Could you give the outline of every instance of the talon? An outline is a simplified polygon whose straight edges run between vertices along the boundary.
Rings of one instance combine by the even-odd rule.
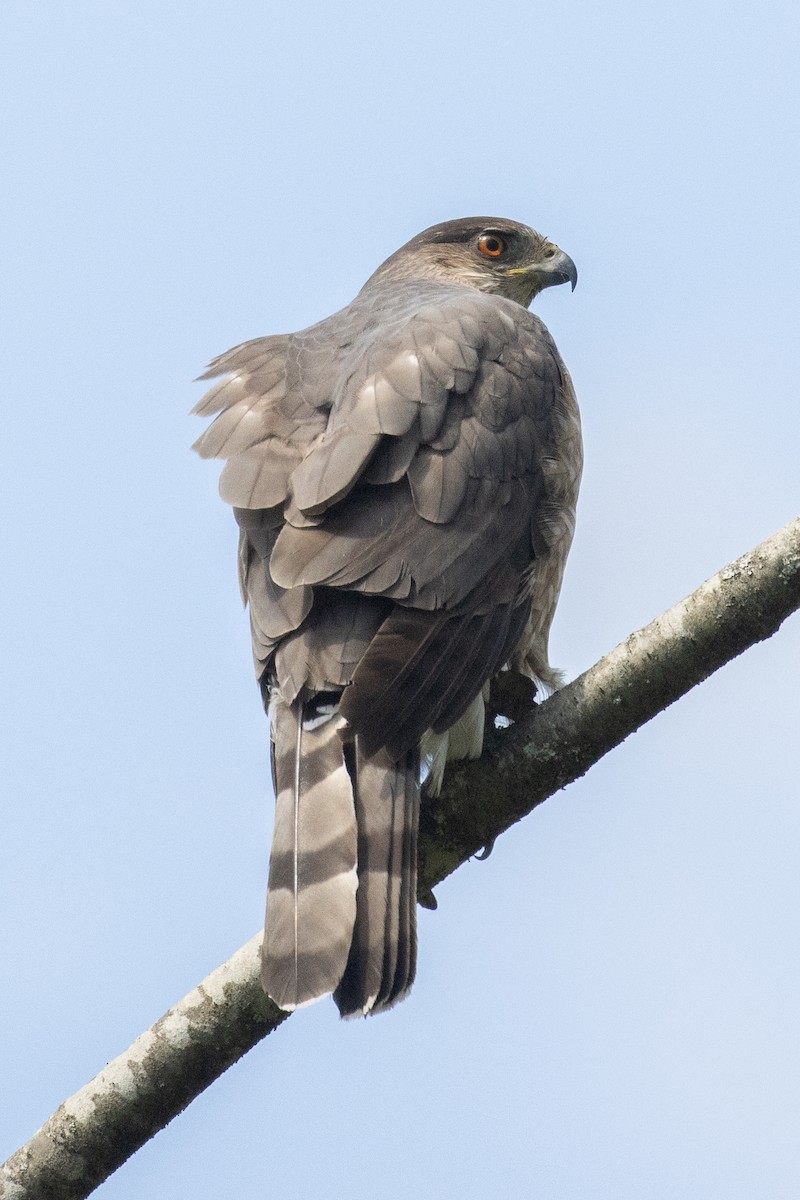
[[[480,852],[475,854],[474,858],[479,861],[485,861],[492,854],[496,839],[493,838],[485,845]]]

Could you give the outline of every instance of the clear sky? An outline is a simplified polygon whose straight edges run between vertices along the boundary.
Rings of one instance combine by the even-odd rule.
[[[380,260],[429,223],[479,212],[512,217],[540,228],[577,261],[579,288],[547,291],[536,304],[572,371],[584,414],[587,464],[575,544],[553,637],[553,660],[572,676],[797,513],[800,448],[798,301],[798,19],[794,3],[408,3],[403,6],[178,2],[32,4],[6,0],[0,22],[4,393],[0,490],[2,769],[0,1160],[30,1136],[54,1108],[257,930],[262,916],[271,817],[267,728],[251,673],[249,635],[235,584],[235,522],[215,493],[218,468],[188,453],[202,425],[185,414],[201,393],[191,381],[211,356],[248,337],[304,327],[347,303]],[[544,1200],[793,1200],[800,1192],[800,807],[798,803],[798,618],[649,725],[440,888],[438,913],[421,912],[419,980],[410,999],[385,1017],[340,1024],[330,1002],[299,1014],[234,1068],[100,1189],[103,1200],[274,1195],[282,1199],[523,1196]]]

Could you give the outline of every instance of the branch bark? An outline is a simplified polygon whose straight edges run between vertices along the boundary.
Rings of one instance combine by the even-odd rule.
[[[482,760],[454,768],[438,801],[424,807],[420,844],[420,895],[430,897],[431,887],[555,792],[570,783],[635,730],[748,647],[772,635],[800,603],[800,517],[724,569],[540,706],[499,704],[517,718],[509,729],[491,731]],[[288,1017],[263,995],[258,980],[259,933],[54,1113],[33,1138],[4,1164],[0,1178],[2,1200],[77,1200],[84,1198],[229,1066]]]

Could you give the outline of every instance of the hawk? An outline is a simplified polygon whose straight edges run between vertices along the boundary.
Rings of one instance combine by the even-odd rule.
[[[548,637],[572,535],[582,459],[579,413],[569,376],[547,328],[527,307],[542,288],[578,279],[574,262],[558,247],[524,224],[478,216],[434,225],[405,244],[376,270],[348,308],[297,333],[252,339],[215,358],[202,379],[221,378],[194,409],[215,419],[194,446],[202,456],[226,459],[219,487],[239,523],[239,579],[249,611],[256,671],[270,722],[276,808],[263,947],[263,986],[278,1007],[289,1011],[332,992],[343,1017],[390,1008],[410,990],[416,966],[416,855],[421,763],[428,766],[425,788],[436,795],[447,759],[481,754],[487,681],[509,664],[549,690],[558,680],[548,661]]]

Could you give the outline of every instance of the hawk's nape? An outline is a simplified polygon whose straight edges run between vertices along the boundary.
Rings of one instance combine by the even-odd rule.
[[[579,415],[570,379],[548,331],[526,308],[543,287],[577,280],[574,264],[561,250],[526,226],[499,218],[469,218],[432,227],[405,245],[380,266],[348,308],[301,332],[248,341],[214,360],[204,378],[221,377],[194,410],[216,419],[195,445],[202,456],[228,459],[219,486],[240,524],[239,574],[249,611],[257,676],[270,714],[276,808],[263,954],[263,983],[272,1000],[288,1011],[332,992],[343,1016],[387,1009],[409,991],[416,969],[416,856],[421,756],[428,768],[426,788],[436,795],[447,759],[481,754],[486,684],[508,664],[549,688],[558,680],[548,661],[548,636],[571,540],[582,462]]]

